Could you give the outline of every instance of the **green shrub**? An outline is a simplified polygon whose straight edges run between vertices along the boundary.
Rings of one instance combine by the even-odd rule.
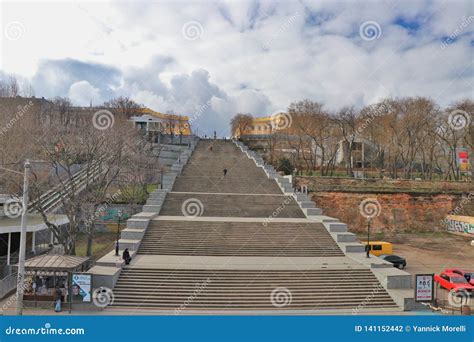
[[[283,158],[279,160],[277,169],[275,170],[280,171],[282,171],[285,175],[289,175],[292,173],[293,167],[293,166],[290,160],[286,158]]]

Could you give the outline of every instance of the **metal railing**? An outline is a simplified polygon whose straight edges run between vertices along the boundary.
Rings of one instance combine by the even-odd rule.
[[[4,298],[5,296],[16,288],[17,282],[17,277],[18,277],[17,273],[13,273],[0,280],[0,298]]]
[[[30,203],[28,212],[34,213],[36,210],[35,206],[41,207],[46,211],[52,211],[60,206],[63,198],[70,189],[74,186],[79,193],[82,190],[88,181],[96,179],[102,171],[100,166],[97,162],[96,164],[90,167],[83,168],[73,175],[72,179],[65,184],[64,189],[57,187],[45,193],[35,200]]]

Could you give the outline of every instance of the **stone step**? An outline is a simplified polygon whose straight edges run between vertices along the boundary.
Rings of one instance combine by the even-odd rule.
[[[297,193],[295,194],[297,201],[301,202],[299,201],[311,201],[311,199],[308,195],[299,193]]]
[[[259,256],[344,256],[340,249],[322,224],[314,223],[301,223],[290,225],[286,223],[270,222],[264,226],[262,222],[235,222],[175,221],[162,220],[158,221],[152,221],[147,230],[138,254],[173,255],[206,255],[211,256],[234,255]]]
[[[340,233],[347,232],[348,229],[346,224],[339,222],[330,222],[328,223],[324,223],[324,224],[331,233]]]
[[[122,239],[131,240],[140,240],[142,239],[144,235],[146,230],[144,229],[139,229],[125,228],[127,229],[123,229],[120,234]]]
[[[149,199],[164,199],[166,196],[166,192],[154,192],[149,195]]]
[[[142,210],[145,212],[150,212],[159,213],[161,209],[161,205],[144,205]]]
[[[198,215],[208,217],[270,217],[277,213],[276,216],[280,218],[290,217],[295,218],[304,218],[305,216],[298,204],[293,200],[288,201],[288,197],[282,196],[273,196],[269,195],[263,196],[246,195],[214,194],[177,193],[173,192],[168,194],[161,211],[159,215],[170,216],[185,216],[183,206],[194,204],[193,206],[199,209]]]
[[[336,233],[336,241],[339,242],[357,242],[357,237],[355,234],[346,232],[348,233]]]
[[[125,239],[121,238],[120,240],[119,238],[119,247],[121,250],[125,250],[127,248],[131,251],[137,251],[140,245],[140,240],[136,239]]]
[[[145,229],[147,228],[150,221],[149,219],[144,219],[132,218],[127,220],[127,228],[136,229]]]
[[[266,270],[262,271],[230,270],[198,270],[135,269],[127,267],[122,272],[115,288],[113,306],[156,308],[167,310],[185,309],[212,310],[218,309],[227,310],[258,309],[262,310],[312,309],[355,309],[361,306],[397,308],[396,304],[384,289],[379,287],[378,279],[367,269],[340,269],[293,271],[278,271]],[[328,292],[328,289],[335,281],[339,285]],[[191,295],[194,300],[188,300]],[[366,299],[370,296],[370,302]]]
[[[314,202],[310,201],[298,201],[299,204],[301,208],[315,208],[315,206]]]
[[[157,205],[161,206],[164,201],[164,198],[158,199],[149,198],[146,202],[146,205]]]
[[[361,244],[357,244],[353,243],[351,244],[346,244],[345,247],[345,252],[348,253],[365,253],[365,246]]]
[[[322,214],[322,209],[318,208],[304,208],[303,211],[304,212],[306,216],[317,216]]]

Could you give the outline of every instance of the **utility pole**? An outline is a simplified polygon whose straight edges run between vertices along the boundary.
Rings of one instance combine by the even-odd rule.
[[[366,257],[369,258],[370,258],[370,252],[371,248],[370,241],[370,233],[371,223],[371,219],[370,216],[367,220],[367,238],[366,253]]]
[[[25,267],[26,244],[27,226],[27,222],[28,188],[28,181],[29,173],[32,166],[27,158],[24,165],[24,179],[23,192],[22,205],[21,228],[20,238],[19,257],[18,275],[17,282],[17,298],[16,315],[22,315],[24,289]]]

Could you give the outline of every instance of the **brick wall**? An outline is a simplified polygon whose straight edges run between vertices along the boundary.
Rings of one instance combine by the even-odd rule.
[[[472,183],[450,182],[396,181],[368,180],[358,180],[342,178],[296,177],[296,185],[307,185],[312,199],[318,207],[322,208],[325,215],[332,216],[348,224],[352,232],[365,231],[367,226],[367,219],[361,215],[359,206],[362,201],[369,198],[376,198],[380,206],[380,214],[373,221],[372,227],[374,231],[386,231],[394,233],[404,231],[430,231],[443,229],[442,220],[451,212],[457,208],[457,213],[474,217],[474,201],[460,201],[473,191]]]

